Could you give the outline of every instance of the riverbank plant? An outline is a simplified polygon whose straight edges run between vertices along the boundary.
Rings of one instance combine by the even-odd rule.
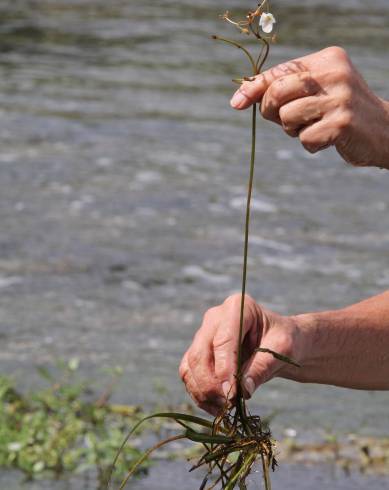
[[[135,424],[145,416],[138,407],[111,404],[109,400],[118,371],[108,377],[106,390],[96,396],[91,382],[80,381],[78,370],[78,361],[74,359],[67,363],[63,363],[59,369],[38,368],[43,380],[41,388],[31,393],[23,393],[16,389],[15,384],[10,377],[0,376],[0,468],[20,470],[27,480],[46,478],[63,478],[75,474],[97,480],[97,488],[104,489],[108,472],[129,425]],[[125,475],[132,464],[143,454],[137,444],[125,446],[117,460],[116,470],[118,475]],[[145,474],[149,465],[145,462],[137,466],[137,474]]]
[[[235,488],[246,489],[246,481],[256,463],[260,462],[263,472],[263,479],[266,490],[271,489],[270,470],[274,470],[277,464],[274,452],[274,445],[268,425],[258,416],[250,414],[247,408],[241,383],[242,375],[242,351],[243,327],[247,274],[248,249],[251,200],[253,186],[255,161],[257,105],[253,104],[252,112],[250,166],[245,219],[244,246],[242,276],[242,289],[240,315],[240,322],[236,378],[237,388],[236,404],[232,407],[227,400],[221,412],[213,421],[191,415],[180,413],[158,413],[150,416],[139,422],[124,441],[121,450],[124,450],[129,439],[143,422],[156,418],[174,420],[183,428],[182,432],[160,442],[146,452],[130,470],[120,486],[120,490],[124,489],[128,481],[154,451],[174,441],[181,440],[188,440],[202,445],[204,451],[200,458],[192,465],[191,471],[200,468],[205,469],[205,474],[199,490],[209,490],[217,488],[231,490]],[[235,27],[241,34],[252,37],[259,46],[259,52],[254,55],[238,41],[215,35],[213,39],[239,49],[245,54],[250,66],[250,75],[233,81],[237,83],[253,81],[261,72],[269,54],[272,30],[276,20],[270,9],[269,2],[264,0],[254,11],[250,11],[243,20],[235,21],[227,11],[221,18]],[[268,349],[257,349],[273,356],[282,361],[295,364],[293,361]],[[120,450],[111,469],[116,471],[116,465],[121,452]],[[110,487],[110,480],[106,486]]]

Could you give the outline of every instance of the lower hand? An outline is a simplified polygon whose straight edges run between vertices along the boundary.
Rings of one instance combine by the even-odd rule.
[[[237,361],[237,351],[239,336],[240,312],[241,295],[237,294],[228,298],[222,305],[212,308],[206,312],[201,327],[196,334],[192,344],[184,356],[180,368],[180,375],[189,393],[198,406],[215,415],[225,406],[227,400],[233,402],[237,391],[236,381]],[[257,387],[276,376],[293,377],[293,371],[297,369],[276,359],[269,353],[254,352],[259,347],[266,348],[299,361],[301,354],[298,347],[299,341],[299,331],[293,317],[283,317],[258,305],[251,297],[246,296],[244,322],[242,386],[245,398],[250,398]]]

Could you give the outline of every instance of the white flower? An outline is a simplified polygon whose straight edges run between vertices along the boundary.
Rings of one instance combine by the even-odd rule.
[[[259,24],[263,31],[268,34],[272,32],[274,24],[276,23],[276,20],[272,13],[267,13],[263,12],[260,18]]]

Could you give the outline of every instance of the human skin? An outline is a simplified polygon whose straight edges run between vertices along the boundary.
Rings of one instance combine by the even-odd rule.
[[[330,47],[316,53],[273,67],[250,81],[244,82],[235,94],[231,102],[232,107],[239,110],[247,108],[254,103],[260,103],[263,117],[281,125],[286,133],[293,137],[298,137],[308,152],[314,153],[333,145],[345,161],[356,166],[375,166],[389,169],[389,102],[376,96],[353,65],[345,50],[339,47]]]
[[[389,390],[389,290],[379,295],[343,309],[292,316],[282,316],[261,306],[247,295],[245,303],[243,354],[245,361],[243,367],[243,384],[245,397],[249,399],[257,387],[275,377],[280,377],[303,383],[318,383],[365,390]],[[190,394],[198,406],[215,415],[228,398],[233,402],[236,391],[236,362],[239,331],[240,293],[230,297],[221,305],[208,310],[192,344],[184,356],[180,368],[180,374]],[[270,354],[254,351],[259,347],[266,348],[292,358],[300,364],[298,368],[278,360]]]
[[[282,316],[259,305],[251,298],[247,296],[245,309],[243,354],[244,362],[242,383],[245,397],[249,399],[257,387],[277,376],[300,382],[327,384],[357,389],[389,390],[389,291],[378,296],[340,310],[291,316]],[[276,66],[242,85],[231,100],[231,106],[238,110],[246,109],[254,103],[259,103],[263,117],[281,125],[288,136],[297,137],[308,151],[314,153],[333,145],[345,161],[356,166],[374,166],[389,169],[389,103],[373,94],[342,48],[331,47],[314,54]],[[239,330],[240,295],[233,295],[221,305],[206,311],[202,324],[180,365],[180,375],[189,393],[198,406],[213,414],[218,412],[228,398],[233,404],[236,393],[236,365]],[[267,348],[294,359],[303,367],[298,368],[277,360],[270,354],[253,352],[259,347]]]

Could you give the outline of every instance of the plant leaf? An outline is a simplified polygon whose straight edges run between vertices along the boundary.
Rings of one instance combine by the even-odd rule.
[[[135,472],[136,470],[153,452],[167,444],[178,440],[183,439],[187,436],[183,434],[176,436],[163,440],[145,452],[132,467],[125,478],[122,482],[120,486],[119,490],[123,490],[126,485],[128,481]]]
[[[235,441],[234,437],[229,437],[221,435],[201,433],[196,432],[191,430],[186,430],[186,437],[190,440],[194,442],[206,443],[213,444],[229,444]]]
[[[193,423],[193,424],[212,429],[213,427],[213,423],[206,419],[191,415],[173,412],[168,412],[164,413],[157,413],[146,417],[139,421],[128,434],[123,441],[118,451],[112,464],[108,475],[106,488],[109,489],[112,477],[112,475],[119,457],[127,443],[130,438],[139,427],[145,422],[152,419],[157,418],[166,418],[176,420],[177,422],[182,421]],[[142,462],[145,460],[143,458]]]
[[[255,352],[259,352],[271,354],[276,359],[281,361],[292,365],[296,367],[301,368],[302,366],[298,363],[292,359],[286,356],[280,354],[267,348],[259,348],[255,349]]]

